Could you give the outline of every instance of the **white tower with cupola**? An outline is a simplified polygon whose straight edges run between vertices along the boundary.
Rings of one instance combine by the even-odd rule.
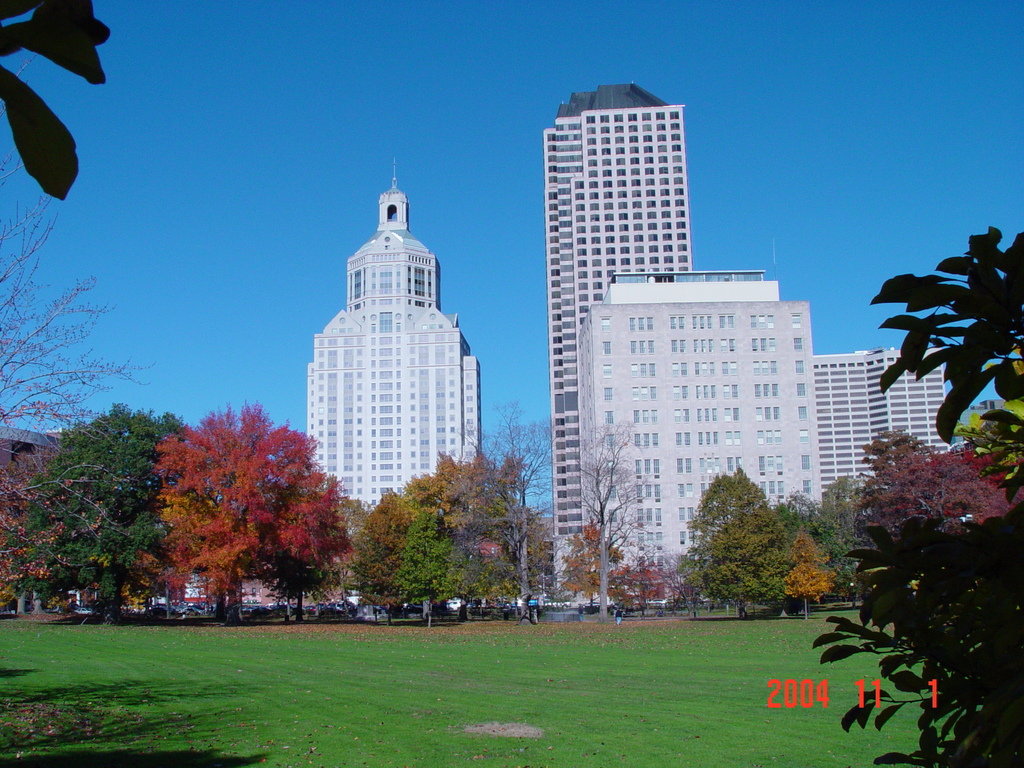
[[[324,470],[340,479],[349,496],[373,503],[387,490],[400,490],[409,479],[434,471],[439,454],[469,459],[476,451],[480,433],[480,367],[461,331],[458,315],[440,312],[440,269],[436,256],[409,231],[409,200],[393,180],[391,188],[379,196],[377,231],[347,260],[346,306],[314,338],[314,355],[307,372],[307,431],[317,442],[317,457]]]

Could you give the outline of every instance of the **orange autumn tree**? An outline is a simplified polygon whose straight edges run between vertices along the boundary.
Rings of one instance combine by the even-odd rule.
[[[164,520],[168,526],[167,553],[175,569],[204,578],[209,593],[218,597],[218,611],[230,624],[240,621],[240,592],[243,580],[255,578],[275,586],[283,594],[300,594],[311,585],[318,570],[326,570],[349,546],[339,515],[340,490],[337,482],[316,468],[313,439],[287,427],[275,427],[259,405],[246,405],[238,415],[231,409],[207,415],[196,428],[187,427],[161,444],[157,470],[166,483],[161,496]]]
[[[568,549],[563,565],[563,586],[570,591],[580,593],[589,600],[593,600],[600,590],[599,566],[600,562],[600,532],[596,525],[588,524],[583,527],[581,532],[568,539]],[[611,547],[609,551],[609,562],[615,566],[623,560],[622,551],[617,547]]]
[[[827,558],[809,534],[800,531],[793,543],[791,553],[795,566],[785,578],[786,595],[802,599],[804,604],[804,617],[808,618],[808,600],[818,600],[833,587],[834,573],[823,566]]]

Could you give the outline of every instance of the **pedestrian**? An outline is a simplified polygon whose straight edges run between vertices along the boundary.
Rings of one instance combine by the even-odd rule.
[[[621,607],[616,607],[614,614],[616,625],[621,625],[623,617],[623,611]]]

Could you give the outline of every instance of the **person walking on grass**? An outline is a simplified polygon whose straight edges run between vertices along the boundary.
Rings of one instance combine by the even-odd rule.
[[[623,611],[621,607],[616,607],[614,614],[616,625],[621,625],[623,617]]]

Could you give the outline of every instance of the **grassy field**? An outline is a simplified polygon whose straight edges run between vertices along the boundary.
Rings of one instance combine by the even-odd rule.
[[[215,627],[153,626],[73,626],[13,619],[0,622],[0,768],[33,766],[219,768],[263,764],[269,766],[473,766],[719,768],[859,768],[886,751],[911,751],[916,740],[910,717],[896,718],[880,733],[873,728],[844,733],[838,719],[857,699],[855,679],[877,677],[869,659],[821,667],[809,643],[825,626],[821,618],[760,621],[628,621],[620,627],[592,623],[530,626],[492,621],[432,628],[338,625]],[[768,678],[830,680],[830,707],[767,709]],[[468,724],[520,723],[543,730],[540,738],[513,738],[464,732]]]

